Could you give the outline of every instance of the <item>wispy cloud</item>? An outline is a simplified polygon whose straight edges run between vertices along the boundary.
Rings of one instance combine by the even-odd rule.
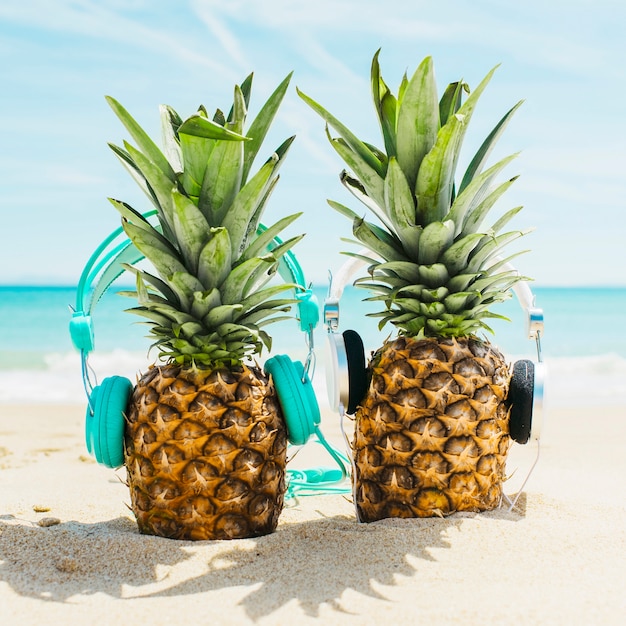
[[[383,43],[393,45],[410,42],[424,42],[425,47],[436,42],[460,46],[478,44],[533,65],[578,73],[592,72],[611,75],[618,69],[613,60],[616,50],[608,47],[604,34],[626,18],[626,9],[615,0],[581,1],[556,1],[528,0],[524,3],[505,7],[498,1],[480,0],[470,3],[460,0],[444,0],[438,3],[416,0],[389,0],[383,4],[376,0],[317,0],[311,3],[288,0],[266,0],[254,3],[244,0],[194,0],[193,7],[206,15],[221,16],[223,21],[233,24],[247,24],[252,31],[275,31],[285,37],[314,32],[319,36],[335,39],[339,37],[349,41],[355,37],[371,42],[372,51]]]
[[[43,0],[33,0],[27,3],[11,0],[5,0],[0,6],[0,20],[25,25],[32,28],[50,32],[75,34],[87,37],[121,43],[151,52],[167,53],[183,62],[207,68],[231,79],[233,75],[228,59],[218,60],[206,54],[196,45],[189,43],[190,38],[185,37],[174,29],[170,30],[167,20],[158,27],[151,27],[146,24],[144,11],[149,12],[155,4],[148,2],[132,2],[128,5],[122,2],[112,1],[101,2],[97,0],[58,0],[52,4]]]
[[[356,2],[348,0],[317,0],[311,3],[288,0],[266,0],[262,2],[250,2],[246,0],[231,0],[224,2],[217,0],[194,0],[193,6],[228,16],[232,20],[252,24],[257,28],[298,31],[304,28],[322,33],[339,32],[348,34],[359,33],[366,35],[380,35],[392,28],[390,34],[396,36],[398,29],[402,35],[417,37],[427,35],[442,37],[453,37],[456,29],[441,24],[440,20],[431,23],[428,16],[430,12],[429,3],[412,0],[397,1],[389,0],[382,6],[379,0],[360,0]]]
[[[212,11],[210,6],[202,2],[192,2],[192,6],[196,14],[209,31],[218,41],[224,53],[224,60],[231,66],[236,65],[243,70],[248,70],[251,64],[248,57],[243,50],[240,40],[235,36],[233,32],[227,25],[225,21],[218,18],[215,11]]]
[[[348,203],[337,177],[342,164],[325,138],[323,121],[294,94],[294,84],[322,104],[365,140],[380,145],[380,135],[369,92],[369,63],[375,50],[382,46],[381,66],[387,83],[395,89],[404,71],[412,72],[426,53],[434,56],[439,88],[462,75],[473,87],[497,61],[504,62],[482,99],[465,143],[470,156],[503,113],[519,98],[527,99],[497,148],[505,153],[523,150],[511,173],[523,174],[512,190],[513,202],[527,205],[522,222],[540,224],[532,259],[544,275],[558,254],[582,272],[590,264],[584,259],[569,259],[574,241],[586,241],[585,257],[602,258],[602,244],[607,218],[618,230],[623,224],[625,150],[622,145],[626,126],[619,109],[624,93],[626,47],[622,31],[626,9],[619,0],[527,0],[522,3],[503,3],[498,0],[385,0],[318,0],[309,3],[286,0],[1,0],[0,5],[0,46],[3,93],[0,120],[3,142],[0,163],[0,206],[17,206],[37,221],[42,241],[59,219],[72,219],[72,229],[104,230],[118,218],[105,199],[135,187],[119,172],[105,141],[119,141],[124,132],[102,100],[105,92],[117,96],[149,131],[158,131],[157,103],[168,102],[184,115],[201,100],[210,108],[250,71],[255,71],[251,108],[257,110],[288,71],[295,70],[294,79],[265,146],[267,153],[290,134],[298,135],[270,210],[280,212],[302,207],[308,235],[303,250],[310,250],[309,267],[315,267],[321,244],[331,252],[340,246],[328,236],[326,196]],[[18,255],[23,220],[18,211],[9,212],[3,235]],[[59,240],[68,267],[79,267],[88,251],[89,241],[78,251],[71,236]],[[35,271],[40,258],[24,259],[24,272]],[[613,264],[613,281],[623,283],[623,269]]]

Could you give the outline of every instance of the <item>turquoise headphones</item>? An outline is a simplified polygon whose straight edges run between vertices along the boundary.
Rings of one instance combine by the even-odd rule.
[[[92,314],[98,302],[114,281],[124,273],[126,266],[136,264],[144,258],[120,227],[103,240],[90,257],[79,279],[75,305],[69,327],[72,342],[81,355],[81,372],[88,401],[85,432],[87,449],[100,463],[110,468],[117,468],[123,465],[124,415],[134,385],[126,377],[114,375],[106,378],[99,384],[93,384],[88,359],[95,346]],[[348,493],[350,486],[341,485],[347,477],[348,458],[328,443],[320,429],[320,411],[311,381],[315,358],[313,350],[313,331],[320,319],[317,301],[311,289],[306,286],[303,272],[293,252],[289,251],[280,258],[278,273],[285,282],[296,284],[299,289],[296,294],[299,326],[307,337],[308,355],[305,363],[293,361],[286,355],[277,355],[266,360],[264,368],[266,373],[272,376],[285,420],[290,445],[299,446],[306,444],[312,437],[323,446],[336,463],[336,468],[289,469],[287,497],[311,493],[330,492]],[[283,242],[275,237],[268,249],[272,249]],[[149,211],[144,217],[151,217],[157,211]],[[263,232],[266,228],[261,225],[258,231]]]

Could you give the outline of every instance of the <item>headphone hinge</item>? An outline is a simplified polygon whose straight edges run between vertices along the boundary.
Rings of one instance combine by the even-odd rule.
[[[327,327],[331,331],[335,332],[339,325],[339,303],[338,299],[333,298],[329,298],[325,300],[324,307],[324,322]]]
[[[298,302],[298,317],[300,324],[300,329],[306,333],[311,333],[312,331],[317,325],[319,321],[319,313],[318,302],[316,297],[311,289],[303,289],[301,292],[297,293],[295,297]]]
[[[527,331],[529,339],[534,339],[538,337],[538,335],[543,334],[544,326],[544,320],[543,309],[534,307],[529,307],[527,310]]]

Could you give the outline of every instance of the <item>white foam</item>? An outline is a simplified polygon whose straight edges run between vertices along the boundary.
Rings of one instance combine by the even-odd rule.
[[[626,405],[626,359],[616,354],[570,358],[547,358],[546,397],[550,407],[566,407]],[[47,354],[45,358],[45,369],[4,369],[0,378],[0,403],[84,403],[85,397],[81,374],[80,358],[77,352]],[[114,374],[125,376],[134,382],[139,373],[145,371],[152,361],[147,354],[120,350],[95,353],[90,357],[90,365],[95,374],[94,383]],[[328,407],[324,361],[320,353],[313,382],[320,406],[324,409]]]
[[[552,358],[547,360],[546,396],[550,406],[559,407],[571,407],[614,406],[626,404],[626,359],[616,354],[601,355],[572,358]]]
[[[83,403],[86,399],[81,373],[80,355],[76,352],[52,353],[45,356],[45,369],[15,369],[3,370],[0,379],[0,403]],[[125,376],[134,382],[137,374],[146,368],[149,363],[146,356],[122,350],[117,350],[107,353],[95,353],[90,357],[89,364],[93,372],[92,383],[96,384],[104,378],[115,374]]]

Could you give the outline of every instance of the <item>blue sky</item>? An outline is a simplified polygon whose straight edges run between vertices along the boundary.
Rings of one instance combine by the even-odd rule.
[[[494,0],[455,1],[391,0],[319,0],[309,3],[286,0],[178,0],[4,0],[0,5],[0,283],[75,283],[90,252],[120,221],[107,196],[124,199],[139,209],[148,209],[145,199],[106,144],[129,138],[103,98],[107,94],[119,99],[154,137],[159,137],[158,104],[169,103],[185,118],[202,102],[209,110],[230,105],[233,85],[255,71],[250,114],[254,114],[281,79],[294,70],[292,85],[258,159],[260,164],[288,135],[297,134],[264,220],[268,222],[295,211],[305,211],[289,233],[308,233],[296,251],[309,281],[324,282],[328,271],[341,265],[342,236],[350,236],[350,223],[327,207],[327,197],[360,208],[338,182],[342,164],[326,140],[322,121],[295,95],[296,85],[328,108],[365,140],[381,145],[369,89],[370,58],[379,47],[383,77],[395,91],[404,72],[412,73],[424,56],[433,55],[440,92],[450,82],[463,77],[473,88],[494,65],[501,64],[475,112],[463,155],[469,159],[487,133],[514,102],[525,99],[493,158],[522,150],[505,174],[522,176],[501,200],[495,213],[524,204],[513,226],[537,228],[518,247],[531,249],[516,264],[539,285],[626,285],[626,119],[623,112],[626,78],[626,10],[621,0],[498,2]]]

